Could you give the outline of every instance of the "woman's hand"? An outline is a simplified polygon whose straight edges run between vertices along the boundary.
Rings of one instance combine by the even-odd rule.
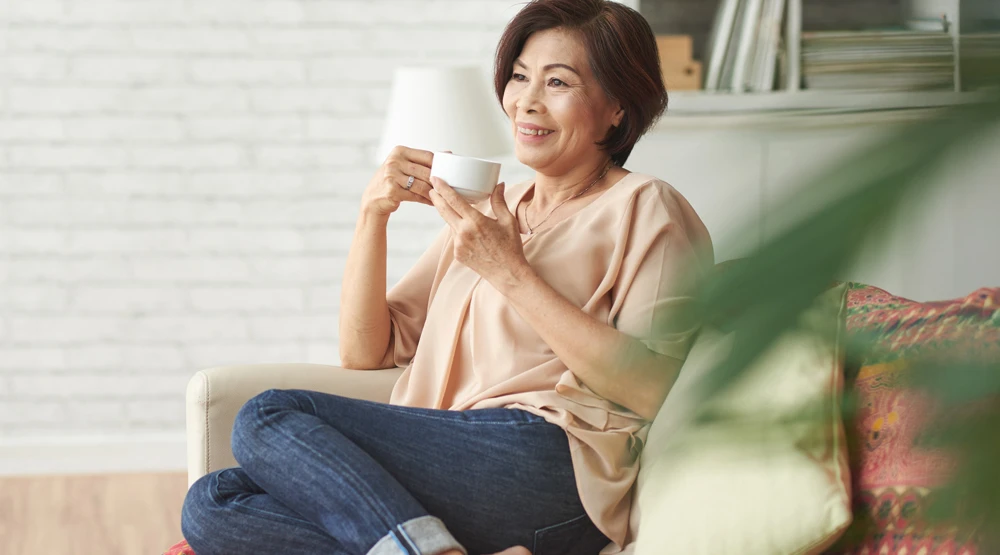
[[[496,219],[488,217],[471,206],[440,178],[433,177],[430,197],[441,216],[452,229],[454,237],[454,255],[456,260],[472,269],[503,293],[509,288],[517,284],[531,269],[523,253],[523,247],[516,219],[508,209],[504,196],[505,183],[496,185],[490,200]]]
[[[385,217],[397,210],[401,202],[415,202],[433,206],[428,194],[430,190],[430,171],[433,158],[433,152],[401,146],[395,146],[369,182],[362,198],[362,210],[378,216]],[[407,190],[407,184],[410,177],[414,177],[412,185]]]

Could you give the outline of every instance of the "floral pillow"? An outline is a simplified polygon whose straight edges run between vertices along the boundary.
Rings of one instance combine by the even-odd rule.
[[[188,544],[187,540],[183,540],[172,546],[166,551],[161,555],[195,555],[195,553]]]
[[[907,371],[915,360],[927,357],[939,359],[943,356],[967,357],[977,360],[1000,360],[1000,288],[982,288],[961,299],[921,303],[893,295],[881,289],[863,284],[850,283],[847,298],[847,335],[868,338],[872,343],[862,352],[848,352],[855,364],[847,369],[845,388],[856,395],[857,412],[846,424],[851,464],[854,521],[839,542],[827,554],[885,554],[972,555],[977,553],[977,539],[951,522],[934,521],[926,514],[937,488],[953,474],[955,464],[947,452],[920,444],[934,401],[927,394],[906,385]]]

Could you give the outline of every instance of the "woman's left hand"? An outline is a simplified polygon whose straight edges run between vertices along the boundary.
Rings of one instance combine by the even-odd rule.
[[[454,255],[456,260],[472,269],[502,292],[518,283],[531,268],[524,255],[517,220],[508,208],[504,197],[505,183],[500,183],[495,187],[490,200],[496,219],[488,217],[474,208],[445,182],[439,178],[432,176],[430,196],[435,207],[452,230],[454,237]]]

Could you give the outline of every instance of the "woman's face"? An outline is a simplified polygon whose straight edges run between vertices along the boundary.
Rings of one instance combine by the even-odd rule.
[[[548,175],[562,175],[581,165],[604,159],[606,155],[595,143],[605,138],[611,126],[620,124],[622,113],[619,104],[609,99],[591,71],[584,45],[576,33],[557,28],[536,32],[529,37],[515,62],[503,96],[503,108],[510,119],[515,139],[515,152],[519,161],[532,168]]]

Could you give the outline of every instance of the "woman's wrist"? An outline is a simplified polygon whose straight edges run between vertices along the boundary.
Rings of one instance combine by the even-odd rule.
[[[358,221],[358,226],[361,228],[368,227],[374,225],[383,227],[387,224],[390,214],[383,213],[378,210],[370,203],[363,203],[360,209]]]
[[[541,279],[531,266],[526,263],[512,268],[496,287],[504,296],[512,300],[521,295],[532,287],[533,283]]]

